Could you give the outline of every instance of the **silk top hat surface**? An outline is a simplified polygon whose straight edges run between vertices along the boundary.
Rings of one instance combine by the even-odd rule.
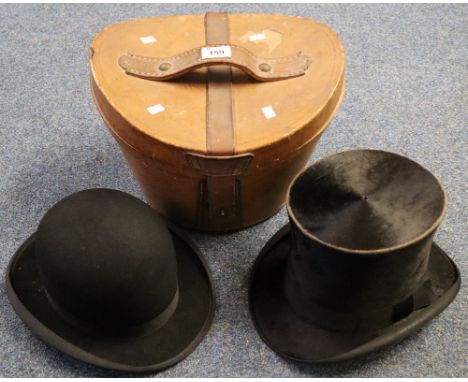
[[[410,159],[388,152],[369,150],[356,150],[333,155],[317,162],[296,177],[290,188],[288,202],[289,225],[280,230],[263,248],[253,267],[249,295],[250,310],[257,331],[269,347],[284,357],[311,363],[327,363],[349,360],[399,341],[418,329],[446,308],[457,294],[460,284],[460,276],[456,265],[431,239],[442,220],[446,209],[446,195],[441,185],[429,171]]]
[[[208,331],[214,314],[214,300],[211,277],[204,259],[192,243],[177,228],[168,228],[164,220],[153,210],[139,199],[119,191],[104,189],[94,189],[76,193],[60,201],[48,211],[40,223],[38,229],[17,251],[10,263],[7,272],[7,290],[10,301],[19,316],[33,332],[48,344],[77,359],[106,368],[134,372],[156,371],[175,364],[192,352]]]

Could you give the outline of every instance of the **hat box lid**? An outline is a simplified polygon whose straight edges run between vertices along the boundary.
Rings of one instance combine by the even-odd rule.
[[[125,121],[126,127],[109,120],[108,125],[119,137],[137,149],[142,140],[148,140],[194,152],[214,154],[207,147],[207,74],[209,70],[203,61],[203,54],[217,54],[205,49],[214,46],[229,46],[231,57],[208,60],[208,64],[232,68],[231,102],[229,106],[233,128],[233,151],[226,154],[241,154],[255,151],[299,135],[298,144],[318,136],[336,111],[336,99],[342,96],[344,78],[344,49],[336,33],[324,24],[306,18],[268,14],[230,14],[226,16],[227,40],[222,44],[217,30],[211,39],[207,38],[206,15],[162,16],[136,19],[108,26],[95,37],[91,47],[91,72],[93,92],[99,108],[109,110],[120,120]],[[163,58],[171,58],[170,63],[180,65],[173,59],[191,53],[194,59],[172,78],[157,77],[168,68]],[[133,59],[146,68],[150,67],[153,73],[146,75],[124,65]],[[289,74],[282,63],[289,62],[298,70]],[[253,58],[245,66],[237,56]],[[277,72],[281,78],[272,80]],[[216,105],[211,108],[216,112]]]

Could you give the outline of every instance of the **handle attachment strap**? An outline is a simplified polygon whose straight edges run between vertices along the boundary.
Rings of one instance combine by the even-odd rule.
[[[304,75],[310,64],[310,58],[300,53],[294,55],[276,58],[260,58],[244,47],[230,44],[221,45],[207,45],[189,50],[171,57],[149,57],[136,55],[131,53],[119,57],[119,64],[128,74],[158,80],[167,80],[179,77],[198,68],[216,65],[226,65],[239,68],[258,81],[271,81],[290,78]]]

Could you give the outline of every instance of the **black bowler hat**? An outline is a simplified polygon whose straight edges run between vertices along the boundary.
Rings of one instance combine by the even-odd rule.
[[[214,299],[210,274],[204,259],[192,243],[174,227],[169,228],[159,215],[139,199],[119,191],[104,189],[94,189],[76,193],[60,201],[48,211],[40,223],[37,231],[17,251],[10,263],[7,272],[7,290],[10,301],[20,317],[33,332],[48,344],[77,359],[106,368],[134,372],[156,371],[177,363],[192,352],[208,331],[214,315]]]
[[[456,264],[431,240],[446,211],[446,195],[441,185],[429,171],[413,161],[392,153],[370,150],[356,150],[333,155],[319,161],[297,176],[289,189],[288,208],[290,224],[279,231],[263,248],[253,267],[249,296],[250,309],[256,329],[268,346],[281,355],[291,359],[313,363],[328,363],[352,359],[401,340],[418,329],[446,308],[457,294],[460,284],[460,276]]]

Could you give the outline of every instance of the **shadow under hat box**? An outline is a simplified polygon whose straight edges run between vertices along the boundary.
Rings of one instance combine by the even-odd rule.
[[[285,202],[288,186],[297,173],[303,169],[319,138],[338,109],[344,93],[344,49],[336,33],[324,24],[306,18],[278,15],[209,13],[202,15],[151,17],[123,22],[107,27],[95,37],[91,47],[91,85],[94,99],[103,118],[119,145],[151,206],[174,222],[186,227],[210,231],[232,231],[259,223],[278,211]]]

